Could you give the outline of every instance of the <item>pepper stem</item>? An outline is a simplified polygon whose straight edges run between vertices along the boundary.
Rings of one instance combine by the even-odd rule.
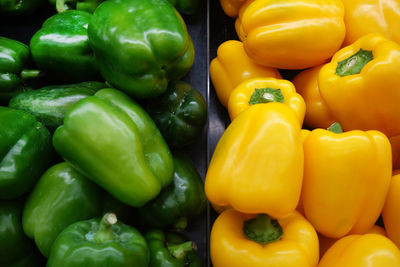
[[[197,247],[195,243],[191,241],[189,241],[176,245],[167,245],[167,247],[171,255],[175,258],[179,260],[184,260],[189,252],[192,252],[197,250]]]
[[[182,230],[186,229],[188,222],[187,218],[185,217],[181,217],[175,222],[174,227],[177,230]]]
[[[244,221],[243,230],[245,237],[250,240],[254,241],[263,245],[279,240],[283,234],[282,228],[277,220],[272,220],[268,215],[264,214],[259,214],[257,217],[246,221]]]
[[[40,70],[31,70],[26,69],[22,70],[20,75],[23,81],[24,80],[31,79],[39,77],[42,74]]]
[[[93,237],[94,241],[98,243],[102,243],[106,241],[113,240],[113,237],[112,226],[117,223],[117,218],[115,214],[113,213],[106,213],[103,217],[100,222],[99,228],[97,232]]]
[[[335,133],[343,133],[343,130],[341,124],[337,122],[334,123],[327,128],[327,130],[332,132]]]
[[[267,88],[264,88],[260,89],[255,89],[255,90],[250,99],[249,102],[250,105],[258,104],[263,103],[278,102],[283,103],[284,101],[284,97],[280,89]]]
[[[339,62],[337,67],[336,70],[336,75],[338,75],[341,77],[350,75],[359,74],[364,66],[370,61],[373,60],[373,56],[372,51],[371,51],[360,49],[358,52],[344,60]]]
[[[58,13],[64,12],[65,11],[69,9],[70,9],[68,5],[66,4],[69,2],[74,2],[74,0],[56,0],[56,9]]]

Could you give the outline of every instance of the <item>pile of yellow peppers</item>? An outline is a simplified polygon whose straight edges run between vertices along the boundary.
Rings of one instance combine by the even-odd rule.
[[[229,40],[219,46],[216,57],[210,63],[210,76],[220,102],[228,110],[231,122],[217,144],[206,175],[205,188],[207,196],[213,207],[220,213],[212,228],[210,240],[211,261],[215,267],[400,267],[400,16],[400,0],[219,0],[226,15],[236,18],[235,27],[239,40]],[[291,81],[282,79],[278,69],[303,70]],[[384,227],[374,225],[381,215]]]

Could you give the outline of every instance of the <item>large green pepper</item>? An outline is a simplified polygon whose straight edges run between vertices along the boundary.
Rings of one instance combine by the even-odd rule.
[[[12,16],[17,15],[28,15],[34,13],[44,2],[44,0],[17,0],[19,1],[13,0],[0,0],[0,14]]]
[[[75,103],[84,98],[95,94],[99,90],[107,87],[104,83],[98,82],[82,82],[82,83],[63,85],[57,85],[47,86],[40,89],[23,92],[16,95],[10,100],[9,107],[15,109],[23,110],[33,115],[38,120],[50,129],[54,129],[62,124],[66,111]]]
[[[204,190],[204,185],[199,174],[190,159],[183,154],[174,154],[174,165],[175,169],[173,181],[169,186],[162,190],[160,194],[154,199],[139,209],[139,213],[144,222],[154,227],[161,228],[168,226],[172,226],[172,228],[180,230],[185,229],[189,220],[202,213],[207,205],[207,201]]]
[[[18,91],[24,90],[26,87],[26,80],[38,77],[40,73],[38,70],[28,70],[27,67],[30,61],[30,56],[29,47],[21,42],[3,37],[0,37],[0,104],[4,104]]]
[[[130,95],[139,98],[147,98],[157,96],[163,93],[166,89],[170,79],[178,79],[184,76],[193,64],[194,56],[193,44],[183,20],[170,3],[164,0],[109,0],[102,3],[95,11],[88,29],[89,40],[95,54],[100,71],[104,78],[115,87],[124,91]]]
[[[50,76],[54,76],[56,79],[66,81],[81,81],[95,79],[99,76],[94,57],[88,41],[87,30],[88,24],[91,19],[92,15],[84,11],[70,10],[65,12],[59,13],[47,19],[43,24],[41,29],[35,33],[30,42],[31,53],[34,62]]]
[[[111,213],[106,213],[101,220],[99,219],[94,219],[78,222],[69,226],[58,236],[52,248],[47,267],[82,267],[101,266],[120,267],[124,266],[129,267],[147,267],[149,260],[149,251],[145,240],[141,234],[134,228],[117,221],[116,216]]]
[[[34,238],[37,247],[44,256],[48,257],[50,252],[51,247],[58,234],[69,225],[78,221],[92,218],[100,215],[101,211],[101,191],[99,187],[73,169],[69,164],[64,162],[53,166],[44,173],[28,198],[25,205],[22,218],[23,228],[27,236]]]
[[[169,149],[156,126],[144,109],[120,91],[113,89],[102,89],[93,96],[81,100],[69,109],[66,114],[63,125],[56,130],[53,137],[53,144],[58,153],[77,169],[102,187],[116,198],[129,205],[137,207],[141,206],[158,195],[161,189],[171,182],[173,174],[173,160]]]
[[[197,249],[195,243],[190,241],[185,242],[183,238],[176,234],[170,233],[165,234],[159,230],[155,230],[148,232],[145,236],[150,252],[150,260],[149,267],[201,267],[202,265],[200,258],[196,254]]]
[[[189,84],[184,82],[179,81],[177,82],[170,82],[167,91],[162,95],[156,98],[149,100],[147,107],[149,113],[160,130],[160,131],[167,142],[171,147],[182,147],[194,141],[204,128],[207,117],[207,107],[203,96]]]
[[[0,123],[1,121],[0,133],[0,199],[9,199],[16,198],[29,191],[49,165],[51,164],[53,153],[51,142],[51,137],[49,131],[31,115],[23,111],[10,109],[5,107],[0,107]]]

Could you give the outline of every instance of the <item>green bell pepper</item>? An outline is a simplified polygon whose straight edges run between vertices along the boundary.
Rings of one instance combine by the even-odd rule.
[[[19,1],[13,0],[0,0],[0,14],[12,16],[17,15],[29,15],[35,12],[44,2],[44,0],[17,0]]]
[[[204,99],[202,95],[188,83],[178,81],[176,82],[170,82],[167,90],[164,94],[156,98],[150,99],[146,107],[147,110],[160,130],[160,131],[170,147],[181,147],[193,142],[197,136],[201,133],[204,128],[205,123],[207,119],[207,107]]]
[[[100,221],[100,219],[94,219],[78,222],[67,227],[57,238],[53,245],[47,265],[47,267],[76,267],[105,266],[120,267],[124,266],[129,267],[147,267],[149,260],[149,251],[144,237],[134,228],[117,221],[116,215],[107,212]]]
[[[204,190],[204,185],[198,172],[190,159],[183,154],[174,154],[174,165],[175,169],[173,181],[169,186],[162,190],[160,194],[154,199],[139,209],[139,214],[144,222],[152,227],[163,228],[167,226],[171,226],[177,230],[182,230],[186,228],[189,220],[199,215],[206,209],[207,201]]]
[[[9,101],[10,98],[19,91],[26,89],[26,83],[28,79],[36,78],[40,75],[40,71],[36,70],[30,70],[26,68],[30,62],[30,54],[29,47],[21,42],[3,37],[0,37],[0,104],[3,104]]]
[[[139,207],[157,196],[161,189],[171,182],[173,174],[173,160],[169,149],[156,126],[144,109],[134,102],[126,94],[114,89],[102,89],[93,96],[88,97],[79,101],[67,111],[64,121],[64,125],[57,128],[53,136],[53,144],[57,152],[77,169],[91,179],[116,198],[128,205]]]
[[[37,66],[56,79],[70,82],[73,81],[82,81],[95,79],[99,78],[99,74],[96,65],[92,50],[89,45],[87,30],[88,24],[92,16],[91,14],[83,11],[70,10],[65,12],[59,13],[47,19],[43,24],[41,29],[34,34],[30,41],[30,45],[32,57]]]
[[[24,231],[27,236],[34,239],[37,246],[40,251],[44,256],[48,257],[50,252],[51,247],[58,234],[69,225],[75,222],[95,217],[100,215],[101,211],[100,203],[101,199],[101,190],[96,185],[73,169],[69,164],[64,162],[53,166],[45,172],[38,182],[27,200],[23,211],[22,222]]]
[[[166,90],[169,79],[178,79],[184,76],[189,70],[193,63],[194,57],[194,51],[193,44],[183,20],[170,3],[164,0],[109,0],[104,2],[95,10],[92,20],[89,24],[88,31],[89,41],[93,49],[102,76],[113,86],[136,98],[147,98],[160,95]]]
[[[47,127],[52,130],[61,125],[62,125],[66,111],[75,103],[84,98],[95,94],[99,90],[107,87],[104,83],[98,82],[82,82],[82,83],[63,85],[57,85],[47,86],[40,89],[23,92],[16,95],[10,100],[9,107],[15,109],[23,110],[33,115],[34,116]]]
[[[168,0],[181,12],[187,14],[193,14],[197,9],[199,4],[199,0]]]
[[[172,233],[166,234],[159,230],[155,230],[148,232],[145,236],[150,252],[150,260],[149,267],[201,267],[202,265],[200,258],[196,254],[197,249],[195,243],[190,241],[185,242],[183,238],[177,235]]]
[[[53,155],[53,151],[51,143],[51,137],[49,131],[31,115],[23,111],[10,109],[5,107],[0,107],[0,122],[1,120],[0,134],[0,199],[9,199],[16,198],[27,192],[31,189],[42,174],[51,163]]]
[[[94,11],[97,7],[99,5],[104,1],[102,0],[50,0],[49,3],[56,7],[56,11],[60,13],[70,9],[74,9],[83,11],[91,13],[95,12]]]

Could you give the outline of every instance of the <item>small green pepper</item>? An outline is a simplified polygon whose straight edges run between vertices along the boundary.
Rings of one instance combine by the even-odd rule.
[[[104,1],[102,0],[50,0],[50,4],[51,4],[56,7],[56,11],[60,13],[70,9],[74,9],[84,11],[91,13],[95,12],[94,11],[97,7],[99,5]]]
[[[121,266],[132,267],[147,267],[149,262],[149,251],[144,237],[134,228],[117,221],[116,216],[112,213],[106,213],[101,220],[99,219],[92,219],[75,223],[66,228],[57,238],[53,245],[47,265],[47,267],[79,267],[102,266],[123,267]]]

